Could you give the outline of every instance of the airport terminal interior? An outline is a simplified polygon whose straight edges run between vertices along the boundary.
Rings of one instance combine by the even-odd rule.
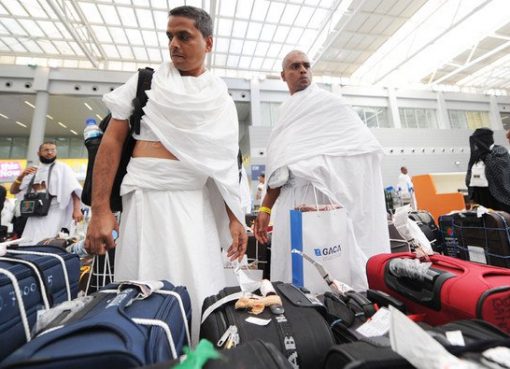
[[[0,0],[0,190],[1,209],[0,228],[0,368],[318,368],[510,368],[510,2],[506,0]],[[152,199],[159,208],[153,214],[136,206],[168,191],[156,187],[172,177],[165,168],[146,188],[124,193],[123,212],[114,212],[120,224],[104,242],[105,251],[93,256],[89,225],[100,227],[88,201],[78,201],[92,174],[90,146],[84,145],[88,127],[97,128],[110,112],[102,97],[122,86],[141,68],[159,69],[171,63],[168,34],[172,18],[195,19],[188,15],[169,16],[171,10],[186,5],[208,12],[212,25],[212,45],[203,62],[207,72],[224,82],[237,112],[238,141],[220,147],[214,138],[229,135],[222,131],[196,141],[184,126],[177,128],[184,144],[203,143],[200,152],[222,155],[238,145],[241,157],[235,166],[241,181],[234,200],[242,203],[237,214],[230,195],[231,181],[222,182],[224,158],[188,159],[199,153],[182,156],[175,142],[161,140],[161,149],[204,176],[207,215],[218,230],[193,238],[187,235],[213,226],[195,227],[192,213]],[[48,228],[38,208],[34,183],[49,188],[25,168],[47,167],[40,153],[45,142],[56,144],[57,161],[68,169],[48,169],[57,176],[69,169],[73,180],[61,181],[48,200],[49,213],[71,182],[80,188],[69,196],[68,225],[38,238],[35,229]],[[165,209],[182,217],[175,239],[183,244],[163,246],[177,251],[188,243],[227,238],[222,250],[241,250],[241,243],[247,242],[246,256],[239,262],[223,255],[222,284],[198,273],[209,266],[187,261],[196,258],[216,264],[215,247],[201,247],[181,258],[148,245],[165,239],[161,229],[175,227],[159,223],[151,228],[150,219],[166,218]],[[287,106],[314,86],[339,107],[330,114],[349,111],[348,128],[328,128],[322,115],[305,119]],[[303,72],[312,82],[291,95],[284,76],[288,54],[305,56],[311,64]],[[184,274],[156,274],[157,254],[146,261],[150,273],[121,274],[146,257],[142,253],[163,254]],[[299,124],[318,126],[316,147],[297,133]],[[141,248],[128,252],[107,247],[109,241]],[[248,241],[232,230],[237,215]],[[287,169],[287,180],[272,188],[282,168]],[[364,156],[374,152],[376,159],[365,168]],[[150,110],[159,95],[148,93]],[[136,224],[123,226],[123,216]],[[327,157],[320,168],[316,156]],[[320,103],[308,108],[313,112],[322,108]],[[207,38],[194,22],[200,39]],[[283,211],[291,197],[295,203]]]

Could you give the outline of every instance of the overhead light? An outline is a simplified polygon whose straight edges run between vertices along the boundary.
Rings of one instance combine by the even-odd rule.
[[[16,121],[16,125],[17,124],[25,128],[27,128],[27,124],[26,126],[25,124],[18,121]]]
[[[51,120],[55,119],[51,116],[49,115],[48,115],[46,115],[47,118]]]
[[[92,111],[93,110],[90,105],[85,102],[84,104],[88,109]]]
[[[35,106],[31,103],[30,102],[25,100],[24,103],[31,107],[35,109]]]
[[[99,120],[103,120],[103,118],[98,114],[96,114],[96,116]]]
[[[6,115],[0,113],[0,115],[2,118],[9,119]]]
[[[70,132],[74,134],[74,135],[78,135],[79,134],[75,131],[71,129]]]
[[[58,123],[61,127],[66,128],[67,128],[67,126],[61,122],[59,121]]]

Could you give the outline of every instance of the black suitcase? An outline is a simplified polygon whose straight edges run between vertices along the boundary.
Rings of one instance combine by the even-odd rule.
[[[458,257],[464,260],[469,260],[495,266],[510,268],[510,214],[502,211],[491,211],[478,217],[476,212],[463,212],[455,214],[453,223],[459,246],[459,250]]]
[[[201,325],[200,337],[205,338],[215,343],[222,337],[230,325],[236,325],[239,333],[240,343],[261,339],[276,346],[293,366],[303,369],[319,368],[328,350],[335,342],[333,334],[328,324],[319,311],[323,306],[317,299],[306,295],[298,288],[290,284],[273,282],[276,292],[280,295],[285,311],[283,315],[274,315],[268,307],[260,314],[254,317],[271,321],[264,326],[249,323],[244,320],[252,315],[245,311],[235,311],[234,302],[227,303],[212,312]],[[230,287],[222,290],[219,294],[209,297],[204,301],[203,312],[210,306],[226,296],[241,291],[236,287]]]
[[[221,351],[221,359],[209,360],[203,367],[203,369],[287,369],[292,369],[291,365],[283,355],[273,344],[265,342],[261,340],[257,340],[247,342],[232,349]],[[157,364],[143,368],[147,369],[170,369],[179,364],[179,361],[174,360]]]
[[[436,224],[434,218],[428,211],[420,210],[418,211],[411,211],[408,215],[410,219],[414,220],[430,242],[433,250],[437,252],[441,252],[442,248],[441,247],[443,243],[441,232]]]
[[[77,296],[80,267],[80,262],[78,256],[70,254],[60,247],[51,246],[23,247],[8,249],[6,254],[0,258],[0,282],[0,361],[31,338],[30,333],[36,321],[37,311],[43,308],[49,308],[61,302],[73,299]],[[21,297],[21,305],[18,297]]]
[[[357,342],[341,345],[335,345],[328,353],[323,369],[340,369],[344,368],[355,369],[380,369],[384,368],[401,369],[410,369],[415,368],[407,360],[392,350],[388,337],[381,337],[367,338]],[[442,326],[433,328],[426,326],[424,328],[451,353],[457,356],[462,356],[468,353],[476,353],[481,352],[489,348],[501,345],[506,347],[510,346],[510,336],[488,323],[480,320],[467,320],[450,323]],[[450,345],[443,333],[450,331],[461,330],[465,342],[465,346],[456,346]]]

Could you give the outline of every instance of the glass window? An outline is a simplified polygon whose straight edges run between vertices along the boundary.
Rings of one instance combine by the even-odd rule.
[[[373,128],[385,128],[390,127],[387,115],[387,107],[379,107],[357,106],[352,106],[353,110],[357,113],[360,118],[368,127]]]
[[[474,129],[484,127],[490,127],[489,113],[485,111],[477,111],[455,110],[448,110],[451,128],[465,128]]]
[[[408,108],[399,108],[399,113],[401,121],[401,126],[404,128],[436,128],[437,124],[436,109]]]
[[[10,137],[0,137],[0,159],[9,159],[10,157],[11,146],[12,142],[12,138]]]
[[[28,137],[14,137],[13,140],[12,144],[11,157],[13,159],[26,159],[27,155],[28,145]]]
[[[83,142],[83,138],[71,138],[70,140],[69,153],[69,158],[87,158],[87,151]]]
[[[510,130],[510,113],[504,112],[502,112],[500,113],[503,126],[505,130]]]

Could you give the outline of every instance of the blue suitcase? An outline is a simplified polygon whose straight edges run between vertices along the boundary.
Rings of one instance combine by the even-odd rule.
[[[36,321],[37,311],[41,309],[48,309],[58,303],[74,299],[77,295],[80,269],[80,262],[78,256],[67,253],[63,248],[48,246],[29,246],[8,249],[6,254],[0,257],[0,299],[0,361],[16,349],[31,339],[30,333]]]
[[[191,308],[189,295],[185,287],[174,287],[170,282],[149,282],[159,286],[147,294],[144,282],[127,282],[119,284],[111,284],[93,295],[80,298],[85,302],[83,308],[70,314],[68,310],[64,310],[41,332],[31,341],[16,351],[1,364],[1,368],[62,369],[132,368],[177,358],[182,354],[184,345],[189,345],[189,324],[191,316]],[[79,299],[72,303],[78,303]]]

